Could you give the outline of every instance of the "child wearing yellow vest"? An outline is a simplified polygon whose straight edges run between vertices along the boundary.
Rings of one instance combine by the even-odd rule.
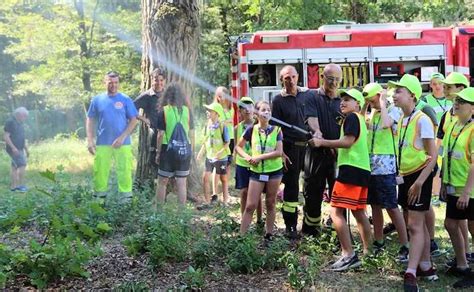
[[[467,219],[470,233],[474,235],[474,123],[473,119],[474,109],[474,88],[467,88],[455,94],[454,113],[457,120],[449,125],[443,139],[443,154],[442,175],[443,185],[441,194],[446,197],[447,203],[445,225],[450,237],[456,257],[454,265],[449,268],[445,273],[456,276],[467,276],[472,275],[469,266],[466,255],[468,251],[465,249],[464,238],[460,228],[462,223]],[[463,281],[471,285],[462,285],[462,288],[474,285],[474,281]]]
[[[373,222],[374,236],[374,241],[373,245],[375,250],[379,251],[384,248],[383,225],[383,214],[382,210],[386,209],[398,233],[398,238],[401,246],[398,255],[399,262],[408,262],[408,241],[405,221],[402,214],[398,208],[397,200],[396,177],[398,174],[398,167],[396,163],[396,151],[395,140],[396,122],[400,117],[400,112],[392,106],[388,107],[384,91],[381,85],[377,83],[369,83],[364,87],[363,92],[366,102],[362,113],[363,115],[370,104],[371,112],[367,122],[368,130],[368,143],[371,166],[371,175],[368,188],[368,197],[367,202],[371,205]]]
[[[422,87],[417,77],[406,73],[398,82],[389,81],[389,86],[395,87],[393,99],[395,105],[401,108],[403,112],[403,116],[398,123],[398,162],[400,175],[396,178],[399,185],[398,203],[408,213],[408,227],[410,234],[410,245],[408,267],[404,275],[404,291],[418,291],[417,276],[430,280],[437,280],[438,278],[432,264],[430,256],[430,237],[426,222],[426,214],[430,208],[432,191],[433,171],[436,164],[437,154],[434,138],[434,126],[429,117],[420,110],[416,110],[416,103],[422,92]]]
[[[367,200],[368,186],[371,172],[367,140],[367,128],[365,122],[364,116],[359,113],[364,104],[364,99],[361,93],[357,89],[341,90],[341,103],[340,108],[343,115],[345,116],[341,130],[340,138],[337,140],[327,140],[316,138],[310,139],[310,144],[318,147],[339,148],[337,161],[338,173],[331,198],[331,217],[337,233],[338,238],[341,244],[342,256],[334,263],[329,268],[334,271],[343,271],[352,268],[360,267],[361,263],[352,246],[350,231],[347,223],[345,214],[346,210],[351,210],[352,214],[356,219],[359,231],[361,235],[364,251],[364,253],[368,253],[371,234],[370,225],[365,211]]]
[[[283,174],[283,165],[282,156],[283,150],[281,129],[279,127],[270,125],[269,122],[271,115],[271,111],[269,103],[265,101],[260,101],[255,105],[258,123],[246,130],[236,146],[236,152],[246,160],[250,165],[250,179],[246,206],[242,218],[240,230],[242,234],[246,233],[252,220],[253,214],[258,205],[261,195],[265,188],[266,195],[265,202],[267,212],[265,226],[265,241],[272,241],[274,223],[276,214],[276,197]],[[250,155],[244,149],[246,142],[250,142]]]
[[[228,157],[230,153],[229,145],[230,139],[228,128],[224,126],[220,119],[222,116],[222,106],[215,102],[209,105],[203,105],[207,109],[208,121],[205,131],[205,141],[200,150],[196,159],[200,161],[203,155],[206,154],[205,167],[205,171],[203,174],[203,184],[206,203],[211,203],[210,188],[210,177],[214,169],[222,184],[223,194],[223,203],[227,205],[228,199],[228,182],[226,169],[227,167]],[[215,194],[213,196],[217,201],[217,195]]]
[[[245,160],[242,156],[235,152],[235,160],[236,164],[235,173],[235,188],[240,190],[240,203],[241,215],[243,214],[246,205],[250,175],[250,163]],[[249,97],[241,97],[239,105],[239,115],[242,120],[239,124],[235,126],[235,138],[240,139],[247,129],[253,127],[255,122],[254,117],[254,101]],[[262,203],[260,198],[257,209],[257,223],[261,224],[263,210],[262,209]],[[247,142],[244,146],[244,151],[251,156],[251,149],[250,142]]]

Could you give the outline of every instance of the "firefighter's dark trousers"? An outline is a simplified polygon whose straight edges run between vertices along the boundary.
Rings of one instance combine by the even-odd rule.
[[[328,195],[331,195],[335,180],[336,155],[329,149],[318,149],[307,147],[305,160],[304,191],[305,204],[304,207],[304,215],[302,232],[311,235],[317,235],[320,229],[321,223],[321,208],[324,192],[327,185],[328,189]]]
[[[284,221],[287,229],[292,228],[296,230],[298,214],[299,179],[303,167],[305,148],[304,143],[296,143],[283,141],[283,148],[284,152],[288,157],[292,163],[287,163],[287,169],[284,173],[282,182],[285,184],[283,195],[283,201],[282,212]]]

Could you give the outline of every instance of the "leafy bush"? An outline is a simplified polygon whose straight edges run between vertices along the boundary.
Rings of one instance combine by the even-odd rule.
[[[31,200],[26,200],[23,206],[20,201],[14,210],[1,220],[6,236],[28,238],[32,235],[20,227],[26,222],[30,222],[30,227],[35,230],[35,238],[30,240],[26,245],[11,247],[5,245],[0,247],[0,280],[5,281],[18,275],[26,275],[32,284],[39,288],[45,288],[49,282],[71,276],[87,276],[88,274],[84,268],[85,264],[94,256],[100,253],[97,243],[103,236],[111,231],[111,227],[105,221],[104,216],[106,212],[101,206],[100,202],[93,200],[91,193],[87,188],[60,181],[60,175],[49,171],[40,174],[49,180],[51,184],[48,189],[40,189],[36,192],[29,193],[28,196],[36,196]],[[30,208],[35,211],[28,211],[26,207]],[[36,201],[35,205],[31,205],[32,201]]]
[[[232,251],[227,258],[226,262],[229,267],[233,272],[246,274],[255,272],[263,267],[265,263],[264,256],[263,252],[258,249],[259,240],[254,236],[250,234],[244,236],[236,238],[236,244]]]
[[[192,238],[191,215],[190,210],[183,208],[177,208],[171,204],[167,204],[156,214],[146,218],[142,230],[126,239],[123,243],[126,247],[129,253],[135,255],[144,252],[150,252],[150,262],[155,266],[160,266],[164,263],[170,261],[179,262],[185,259],[189,252],[189,248]]]
[[[195,269],[191,266],[190,265],[186,271],[181,273],[181,277],[185,285],[181,286],[181,289],[191,290],[200,289],[204,286],[205,282],[205,272],[202,268]]]

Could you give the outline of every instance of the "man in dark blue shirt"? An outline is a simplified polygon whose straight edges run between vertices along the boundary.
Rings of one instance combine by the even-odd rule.
[[[305,217],[303,223],[302,232],[311,235],[317,235],[320,229],[321,221],[321,206],[324,192],[328,187],[328,195],[331,195],[335,180],[336,172],[335,168],[337,155],[335,149],[325,148],[313,148],[308,146],[306,151],[305,164],[305,179],[304,190],[305,204],[304,213]],[[342,71],[340,66],[335,64],[329,64],[324,67],[322,87],[314,91],[313,98],[305,100],[305,115],[309,127],[315,137],[331,140],[335,140],[339,138],[340,134],[340,125],[342,121],[342,115],[340,111],[340,99],[338,91],[342,78]]]
[[[6,144],[6,150],[11,158],[11,191],[27,192],[27,187],[23,183],[24,174],[27,162],[27,156],[29,155],[25,140],[24,127],[23,125],[28,116],[27,108],[21,107],[15,110],[12,117],[8,118],[4,126],[4,140]]]
[[[285,184],[283,195],[283,201],[282,212],[286,228],[286,235],[291,239],[297,238],[297,218],[298,210],[299,178],[303,165],[305,148],[308,137],[304,134],[292,128],[282,127],[283,137],[283,149],[286,156],[285,170],[282,182]],[[305,129],[304,116],[304,102],[311,93],[305,88],[297,87],[298,78],[298,74],[294,66],[284,66],[280,72],[280,80],[283,87],[280,94],[276,95],[272,102],[272,116],[277,119],[300,128]],[[274,125],[279,123],[272,122]]]

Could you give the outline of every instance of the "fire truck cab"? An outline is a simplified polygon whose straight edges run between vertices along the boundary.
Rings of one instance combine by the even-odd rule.
[[[270,101],[281,89],[281,83],[279,79],[279,71],[286,65],[294,65],[299,74],[299,87],[318,88],[322,79],[322,74],[325,64],[336,63],[342,66],[343,74],[342,88],[353,87],[361,87],[370,82],[385,84],[390,80],[398,80],[404,73],[416,74],[422,83],[424,91],[429,91],[429,76],[434,72],[448,74],[453,71],[458,71],[470,76],[474,76],[474,27],[433,27],[432,23],[356,24],[324,25],[317,30],[301,31],[294,30],[278,31],[262,31],[239,37],[231,54],[232,78],[232,97],[251,96],[256,100],[265,99]]]

